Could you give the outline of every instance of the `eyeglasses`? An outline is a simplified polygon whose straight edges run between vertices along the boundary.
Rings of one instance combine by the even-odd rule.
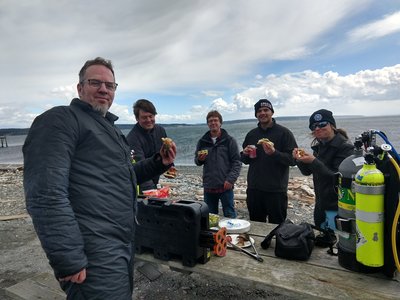
[[[117,88],[118,84],[113,82],[99,81],[101,80],[93,79],[87,79],[82,81],[81,80],[81,84],[83,84],[85,80],[86,81],[88,82],[89,86],[96,88],[100,88],[103,83],[104,83],[107,89],[111,91],[115,91]]]
[[[321,122],[312,124],[311,126],[311,130],[314,131],[318,126],[318,128],[322,128],[326,127],[329,123],[330,122],[324,121]]]

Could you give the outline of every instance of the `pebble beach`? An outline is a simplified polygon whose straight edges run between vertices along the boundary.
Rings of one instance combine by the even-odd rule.
[[[21,281],[44,272],[52,273],[33,228],[32,222],[26,211],[23,189],[23,165],[0,165],[0,266],[0,299],[8,299],[4,289]],[[136,270],[135,275],[135,290],[133,299],[204,299],[208,298],[219,299],[263,299],[267,297],[271,299],[290,299],[285,296],[262,290],[256,290],[244,287],[238,287],[222,280],[218,281],[196,274],[187,275],[172,271],[164,268],[160,277],[152,281]],[[296,168],[291,169],[288,193],[289,198],[288,211],[288,218],[297,223],[304,221],[311,222],[314,208],[314,196],[311,177],[303,177]],[[178,166],[178,176],[174,179],[169,179],[162,176],[160,182],[162,186],[168,186],[170,190],[169,199],[174,200],[188,200],[203,201],[203,195],[201,173],[203,168],[194,166]],[[245,200],[247,167],[244,167],[235,187],[235,204],[239,219],[249,219]]]
[[[302,175],[297,168],[291,168],[288,190],[288,218],[296,223],[301,222],[313,222],[314,196],[312,177],[307,177]],[[202,174],[202,168],[194,166],[182,166],[178,168],[178,176],[174,179],[169,179],[161,177],[160,182],[163,186],[170,186],[170,198],[176,200],[194,200],[203,201]],[[247,185],[246,181],[247,167],[244,166],[238,179],[235,185],[234,194],[235,207],[238,213],[238,218],[244,219],[248,219],[248,214],[246,204],[246,191]],[[221,210],[219,215],[223,216]]]

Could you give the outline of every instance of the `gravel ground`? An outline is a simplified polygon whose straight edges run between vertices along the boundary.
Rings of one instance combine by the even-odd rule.
[[[266,290],[259,290],[245,286],[237,286],[225,280],[216,280],[210,277],[193,273],[189,275],[173,271],[160,266],[162,275],[153,282],[135,269],[134,299],[254,299],[291,299],[286,296],[273,293]],[[5,294],[4,288],[11,286],[26,279],[44,272],[52,272],[34,231],[31,220],[28,216],[0,222],[0,299],[11,300]],[[26,214],[23,192],[22,181],[23,168],[19,167],[2,165],[0,169],[0,216]],[[289,192],[289,201],[288,218],[296,222],[305,221],[312,222],[312,215],[313,207],[310,180],[303,178],[299,178],[297,170],[292,170],[292,177]],[[163,179],[162,184],[171,186],[171,199],[202,200],[201,176],[201,168],[191,167],[178,167],[179,175],[175,180]],[[239,218],[248,219],[247,209],[243,200],[245,189],[245,178],[246,170],[245,168],[235,187],[235,201]]]

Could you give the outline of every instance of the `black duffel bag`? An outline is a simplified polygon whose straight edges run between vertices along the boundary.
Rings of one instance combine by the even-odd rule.
[[[315,235],[311,224],[306,223],[302,223],[298,225],[294,224],[291,220],[286,220],[279,225],[269,233],[261,244],[263,249],[267,249],[270,245],[272,237],[276,235],[275,256],[283,258],[297,260],[308,260],[312,252],[314,245]]]

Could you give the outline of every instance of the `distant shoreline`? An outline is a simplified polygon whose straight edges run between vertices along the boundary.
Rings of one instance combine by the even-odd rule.
[[[0,136],[9,135],[25,135],[29,132],[29,128],[15,128],[9,127],[11,128],[0,128]],[[157,123],[164,127],[190,126],[194,126],[205,125],[205,123],[195,123],[191,124],[187,123]],[[293,120],[304,119],[308,119],[310,116],[279,116],[274,118],[278,121]],[[253,122],[255,123],[258,121],[254,118],[249,119],[225,120],[224,119],[224,124],[241,123]],[[360,115],[339,115],[334,117],[337,119],[348,118],[365,118],[366,116]],[[134,125],[134,123],[130,124],[115,124],[122,130],[131,129]],[[378,117],[385,117],[383,116],[367,116],[371,118]],[[394,117],[397,115],[390,115]]]

